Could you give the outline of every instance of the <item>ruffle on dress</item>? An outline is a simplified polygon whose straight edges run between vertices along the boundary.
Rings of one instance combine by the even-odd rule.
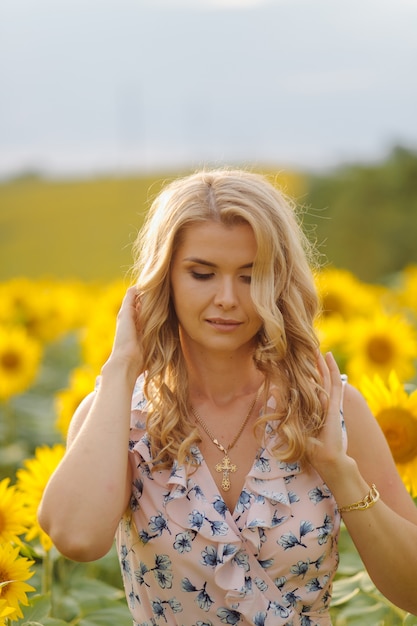
[[[296,496],[291,491],[292,478],[301,473],[300,465],[281,463],[274,459],[264,448],[248,475],[240,498],[232,515],[219,494],[210,502],[205,496],[201,482],[195,482],[192,473],[187,480],[185,466],[175,465],[171,472],[167,470],[152,472],[152,480],[165,490],[164,508],[167,518],[185,531],[197,533],[207,541],[212,553],[206,556],[214,563],[214,582],[224,593],[224,603],[229,610],[239,612],[248,623],[257,626],[298,626],[304,624],[319,624],[325,626],[331,623],[325,614],[318,616],[321,620],[303,621],[299,613],[285,603],[280,591],[256,557],[260,551],[265,530],[273,528],[285,522],[291,515],[291,508]],[[150,468],[152,463],[146,434],[132,448]],[[200,466],[206,462],[196,447],[193,452]]]
[[[146,400],[143,394],[143,379],[138,380],[132,400],[132,434],[131,451],[139,455],[144,481],[151,480],[158,485],[163,496],[163,506],[168,522],[193,536],[198,534],[204,541],[210,553],[205,555],[209,564],[213,566],[215,583],[222,591],[222,602],[224,606],[245,618],[245,623],[257,626],[331,626],[331,620],[323,604],[314,599],[310,610],[303,603],[290,606],[268,572],[268,563],[259,558],[263,542],[268,531],[276,528],[294,516],[294,505],[306,494],[305,485],[317,484],[317,480],[312,482],[311,469],[298,463],[290,464],[278,461],[269,451],[275,441],[276,423],[270,422],[266,427],[264,444],[246,479],[242,492],[233,512],[229,511],[219,492],[198,448],[194,448],[192,452],[201,471],[187,477],[185,467],[175,464],[171,470],[151,471],[153,465],[147,435],[141,436],[144,430],[143,415],[146,410]],[[269,411],[274,412],[274,400],[271,396],[268,403]],[[193,570],[194,565],[191,561],[189,576]],[[335,525],[340,522],[335,513]],[[323,497],[332,497],[328,491]],[[213,618],[209,610],[207,616]],[[320,606],[316,612],[314,606]]]

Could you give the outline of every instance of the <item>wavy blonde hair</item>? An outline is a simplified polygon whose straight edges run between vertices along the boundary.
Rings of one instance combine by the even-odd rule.
[[[251,296],[263,323],[254,357],[257,367],[264,373],[268,390],[274,393],[274,384],[279,383],[279,397],[277,413],[259,418],[255,426],[257,433],[262,432],[265,422],[271,418],[279,420],[281,446],[274,451],[280,459],[290,462],[302,459],[305,454],[308,437],[317,434],[323,422],[323,409],[318,396],[321,382],[317,367],[318,340],[312,328],[318,305],[312,270],[312,249],[302,230],[294,204],[262,175],[242,170],[221,169],[196,173],[168,184],[154,200],[134,246],[134,271],[141,301],[140,324],[143,334],[145,381],[144,391],[149,403],[147,430],[152,453],[158,468],[169,467],[174,461],[193,465],[191,447],[200,440],[194,421],[190,418],[188,403],[188,375],[179,339],[178,324],[170,293],[170,270],[172,258],[181,241],[185,228],[197,223],[214,221],[229,225],[245,222],[252,227],[257,244],[257,253],[254,261],[251,285]]]

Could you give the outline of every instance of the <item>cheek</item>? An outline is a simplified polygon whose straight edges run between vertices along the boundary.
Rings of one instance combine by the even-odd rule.
[[[169,307],[172,318],[178,320],[178,303],[182,300],[180,299],[182,298],[178,297],[178,292],[175,288],[174,284],[171,282],[170,288],[170,292]]]
[[[255,333],[256,334],[262,331],[263,327],[263,321],[258,317],[254,322],[253,327],[254,325]]]
[[[185,317],[190,314],[193,309],[196,302],[196,296],[190,288],[182,281],[174,281],[171,286],[171,307],[178,320]]]
[[[258,330],[262,328],[263,326],[263,320],[261,316],[259,314],[255,306],[252,304],[250,309],[248,313],[253,323],[253,324],[258,326]]]

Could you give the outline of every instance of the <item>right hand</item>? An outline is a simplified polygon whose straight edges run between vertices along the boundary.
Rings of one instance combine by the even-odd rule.
[[[129,287],[123,299],[122,304],[117,316],[116,329],[112,350],[107,363],[118,361],[123,361],[136,373],[136,377],[142,373],[143,369],[143,354],[141,336],[138,320],[140,311],[140,295],[136,287]]]

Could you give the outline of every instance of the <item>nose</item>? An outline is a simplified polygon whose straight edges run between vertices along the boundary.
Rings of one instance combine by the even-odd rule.
[[[236,287],[233,279],[228,277],[224,277],[221,281],[219,281],[217,290],[214,299],[215,304],[225,310],[237,307],[237,298]]]

